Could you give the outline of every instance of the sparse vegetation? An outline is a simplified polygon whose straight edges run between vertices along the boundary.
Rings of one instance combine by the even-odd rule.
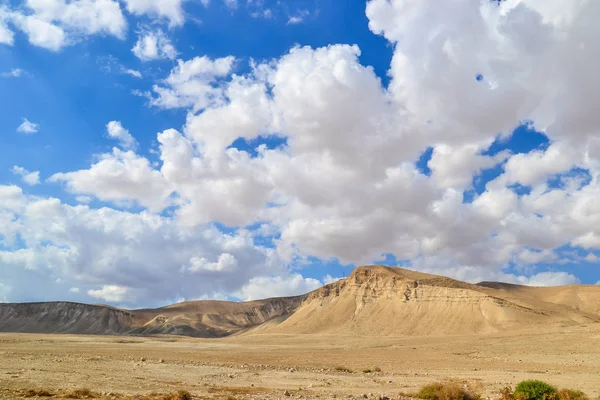
[[[500,395],[499,399],[497,400],[514,400],[513,389],[509,387],[505,387],[499,391]]]
[[[457,382],[438,382],[423,386],[417,393],[410,396],[426,400],[481,400],[481,395],[472,392],[469,388],[464,386]]]
[[[36,397],[52,397],[55,395],[44,389],[29,389],[22,395],[27,398]]]
[[[152,393],[148,395],[139,395],[134,397],[133,400],[192,400],[192,395],[187,391],[183,390],[179,390],[179,391],[168,394]],[[233,397],[234,396],[228,396]]]
[[[559,400],[590,400],[589,398],[586,394],[579,390],[564,389],[560,389],[558,393]]]
[[[350,369],[346,367],[342,366],[336,366],[335,369],[336,371],[348,373],[352,373],[353,371]]]
[[[500,390],[500,396],[498,400],[590,400],[588,396],[580,390],[562,389],[557,391],[553,386],[545,382],[537,380],[527,380],[519,383],[514,391],[509,387],[506,387]]]
[[[377,367],[372,368],[374,369],[369,368],[363,369],[362,372],[366,374],[377,372],[381,372],[381,368]]]
[[[95,393],[86,388],[81,388],[83,389],[77,389],[70,392],[66,393],[64,397],[66,398],[73,399],[92,399],[98,397]]]
[[[513,394],[514,399],[519,400],[550,400],[557,399],[558,395],[556,388],[540,380],[527,380],[521,382],[517,385]]]

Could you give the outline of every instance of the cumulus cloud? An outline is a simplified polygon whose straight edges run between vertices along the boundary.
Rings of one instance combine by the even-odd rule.
[[[0,259],[7,285],[11,285],[11,301],[63,298],[65,292],[74,287],[79,288],[78,301],[91,301],[98,299],[108,302],[141,305],[160,304],[175,298],[194,299],[219,293],[232,293],[238,291],[253,278],[259,276],[274,276],[285,274],[287,270],[275,250],[256,244],[249,232],[242,230],[226,234],[210,225],[193,228],[183,228],[170,218],[146,213],[133,213],[106,208],[94,209],[84,205],[69,206],[54,198],[41,199],[24,195],[17,186],[0,186],[0,218],[8,222],[0,224],[0,237],[4,248],[0,253]],[[198,259],[205,266],[226,266],[195,269],[190,267],[198,265]],[[30,291],[36,284],[47,289],[37,292]],[[48,285],[49,281],[56,282],[58,277],[61,282]]]
[[[178,60],[178,64],[164,81],[162,85],[153,86],[154,95],[150,99],[151,105],[166,109],[191,107],[195,110],[199,110],[214,104],[219,104],[223,99],[222,90],[216,85],[217,81],[229,75],[234,65],[235,58],[231,56],[213,60],[209,57],[203,56],[186,61]]]
[[[125,0],[127,10],[131,13],[138,15],[143,15],[145,14],[155,18],[164,19],[168,20],[171,26],[183,25],[185,19],[182,6],[183,0]]]
[[[155,31],[148,31],[144,32],[139,36],[137,41],[132,50],[132,51],[136,57],[143,61],[149,61],[163,59],[167,59],[174,60],[177,55],[177,51],[170,41],[163,32],[163,31],[159,29]]]
[[[125,151],[114,148],[112,153],[103,154],[98,161],[88,169],[64,173],[56,173],[49,178],[49,182],[64,182],[69,191],[76,194],[92,195],[101,200],[114,202],[126,206],[128,201],[134,202],[148,208],[152,211],[160,211],[169,204],[169,197],[172,191],[170,184],[163,179],[160,172],[153,169],[147,159],[139,156],[131,150]]]
[[[121,302],[125,301],[128,297],[129,288],[116,285],[104,285],[101,289],[93,290],[88,290],[87,294],[91,297],[114,303]]]
[[[19,9],[5,12],[14,25],[27,35],[31,44],[40,47],[53,51],[60,51],[63,47],[78,41],[81,37],[98,34],[114,36],[123,39],[126,33],[127,23],[118,2],[113,0],[81,0],[68,2],[64,0],[39,1],[27,1],[25,9]]]
[[[137,146],[137,142],[127,129],[123,127],[120,121],[110,121],[106,127],[108,136],[113,139],[119,141],[120,146],[124,149],[135,149]]]
[[[39,184],[40,180],[40,171],[35,171],[31,172],[24,168],[19,166],[13,166],[11,170],[12,173],[21,177],[22,181],[28,185],[32,185],[31,186]]]
[[[39,124],[31,122],[27,118],[23,118],[23,121],[21,125],[17,128],[17,132],[22,133],[28,135],[37,133],[39,130]]]
[[[299,274],[293,274],[289,276],[254,277],[234,295],[241,300],[248,301],[266,298],[288,296],[298,295],[307,293],[320,287],[323,284],[318,280],[310,278],[304,278]]]
[[[588,254],[600,249],[600,195],[599,84],[594,66],[600,52],[599,28],[592,16],[600,14],[599,2],[542,3],[530,0],[497,2],[424,0],[417,2],[369,0],[366,11],[372,33],[384,36],[394,47],[387,87],[370,67],[361,64],[358,46],[297,47],[276,59],[252,63],[249,73],[235,75],[236,57],[180,59],[167,76],[145,93],[152,107],[187,110],[185,126],[157,133],[159,163],[131,150],[116,149],[99,157],[87,168],[55,174],[49,180],[64,183],[68,191],[125,207],[132,204],[146,208],[141,213],[67,206],[53,200],[27,198],[15,187],[4,188],[5,224],[0,224],[6,238],[28,229],[33,240],[56,240],[58,246],[21,249],[3,255],[5,262],[34,272],[52,264],[54,272],[65,270],[83,281],[70,284],[86,293],[114,286],[126,288],[132,302],[150,300],[149,288],[166,279],[168,299],[227,293],[242,299],[307,291],[321,283],[289,272],[296,263],[335,259],[345,264],[368,263],[390,253],[409,267],[470,281],[497,280],[536,285],[578,283],[576,276],[557,269],[572,258],[565,249]],[[548,146],[527,153],[495,152],[490,147],[525,122],[548,137]],[[180,2],[150,4],[140,1],[127,7],[179,23],[176,10]],[[428,173],[415,164],[429,148]],[[27,228],[38,220],[27,213],[43,211],[42,228]],[[236,233],[226,238],[212,224],[224,225]],[[273,138],[284,144],[272,147]],[[189,285],[198,284],[193,295]],[[252,149],[235,145],[241,141]],[[52,215],[62,216],[51,224]],[[269,243],[264,248],[253,241]]]

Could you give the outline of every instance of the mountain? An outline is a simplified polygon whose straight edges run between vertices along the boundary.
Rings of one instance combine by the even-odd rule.
[[[530,287],[492,282],[485,282],[475,285],[444,277],[384,266],[370,266],[356,268],[348,278],[332,283],[303,296],[270,299],[241,303],[217,301],[185,302],[157,309],[121,310],[105,306],[58,302],[50,303],[0,304],[0,331],[47,333],[123,334],[147,335],[168,334],[202,337],[220,337],[236,334],[299,334],[320,333],[342,335],[372,335],[376,336],[417,335],[476,334],[539,326],[572,325],[600,322],[600,286],[573,285],[561,287]]]
[[[156,309],[130,310],[122,310],[102,305],[90,305],[64,302],[0,304],[0,332],[88,334],[109,335],[127,334],[132,335],[147,335],[168,334],[211,338],[231,335],[245,329],[259,325],[274,318],[289,315],[301,304],[305,296],[278,298],[241,303],[218,301],[207,301],[187,302]]]
[[[399,335],[430,335],[497,332],[503,330],[536,325],[559,324],[572,324],[600,322],[600,312],[588,312],[591,308],[584,310],[567,307],[553,296],[541,296],[547,292],[533,290],[542,288],[532,288],[530,296],[495,288],[490,285],[475,285],[443,277],[396,268],[373,266],[357,268],[350,277],[319,289],[309,295],[301,307],[282,323],[267,330],[270,333],[316,333],[390,336]],[[600,286],[588,296],[600,300]]]

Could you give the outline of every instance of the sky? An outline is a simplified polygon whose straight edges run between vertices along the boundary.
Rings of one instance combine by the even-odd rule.
[[[161,306],[179,301],[216,299],[240,301],[304,293],[348,275],[355,266],[376,263],[404,267],[472,282],[499,281],[528,285],[600,284],[600,80],[599,1],[590,0],[171,0],[0,0],[0,302],[67,300],[132,308]]]

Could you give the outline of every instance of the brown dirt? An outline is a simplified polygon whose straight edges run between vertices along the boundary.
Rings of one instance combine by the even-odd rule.
[[[0,395],[23,397],[20,390],[41,389],[52,391],[65,391],[86,387],[111,399],[110,392],[130,396],[154,393],[171,393],[181,389],[190,391],[196,399],[254,399],[358,397],[368,393],[374,399],[383,393],[393,399],[402,393],[413,392],[422,385],[440,380],[455,379],[475,387],[486,397],[496,398],[499,389],[525,379],[540,379],[557,386],[580,389],[596,399],[600,392],[600,323],[554,329],[506,332],[482,335],[469,335],[414,337],[373,337],[326,335],[244,335],[222,339],[203,339],[164,337],[160,338],[19,334],[0,334]],[[363,373],[359,371],[380,367],[383,372]],[[335,370],[339,365],[356,372],[351,373]],[[285,389],[291,393],[290,397],[283,396]]]

